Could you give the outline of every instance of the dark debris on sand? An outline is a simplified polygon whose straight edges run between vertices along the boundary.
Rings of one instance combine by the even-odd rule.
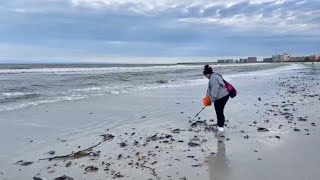
[[[64,175],[63,176],[55,178],[54,180],[74,180],[74,179],[68,176]]]
[[[23,166],[28,166],[34,163],[33,161],[25,161],[21,160],[15,163],[16,164]]]
[[[188,144],[190,147],[195,147],[200,146],[200,144],[195,142],[190,141]]]
[[[100,169],[96,166],[87,166],[85,169],[86,172],[92,172],[97,171]]]
[[[102,136],[104,141],[108,141],[114,139],[115,136],[111,134],[104,134],[99,136]]]
[[[259,132],[267,132],[270,131],[266,128],[262,127],[258,127],[257,130]]]
[[[48,152],[48,154],[53,155],[56,153],[54,152],[56,151],[52,150]]]

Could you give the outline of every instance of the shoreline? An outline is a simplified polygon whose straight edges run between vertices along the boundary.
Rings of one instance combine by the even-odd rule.
[[[235,78],[231,82],[240,92],[236,98],[229,100],[226,111],[227,124],[227,132],[224,138],[216,138],[213,133],[203,130],[209,125],[214,123],[215,117],[213,108],[206,109],[200,116],[202,120],[206,119],[207,126],[201,126],[190,129],[189,117],[193,117],[201,107],[200,100],[207,85],[151,90],[118,95],[113,95],[82,100],[43,105],[1,114],[1,141],[8,145],[18,140],[22,143],[2,150],[1,154],[13,153],[5,158],[1,157],[3,163],[0,164],[0,178],[8,179],[31,179],[35,176],[44,179],[53,179],[64,174],[75,179],[111,179],[123,175],[122,179],[177,179],[181,178],[206,180],[211,179],[267,179],[271,178],[296,179],[319,176],[316,164],[320,162],[318,156],[311,156],[319,150],[319,145],[313,144],[319,137],[318,125],[320,121],[318,116],[319,110],[310,111],[309,108],[319,106],[319,78],[315,75],[308,75],[311,71],[309,65],[306,69],[292,70],[266,76],[255,75]],[[100,134],[112,134],[114,138],[94,148],[92,152],[99,152],[99,156],[47,161],[38,161],[38,159],[53,157],[46,153],[54,149],[56,155],[65,155],[92,146],[103,140]],[[24,166],[14,163],[20,160],[27,161],[34,161],[32,165]],[[97,171],[91,172],[84,171],[87,166],[99,167]],[[256,132],[259,125],[267,128],[269,132]],[[190,140],[201,145],[196,147],[189,147]],[[148,137],[157,134],[156,138],[147,142]],[[180,128],[179,133],[173,133],[172,130]],[[299,121],[299,117],[305,118],[307,114],[306,121]],[[120,147],[122,142],[126,143],[126,147]],[[304,87],[304,82],[309,82],[308,87]],[[301,131],[293,131],[297,127]],[[301,167],[299,172],[293,171]],[[71,160],[71,165],[66,167]],[[316,126],[311,125],[314,121]],[[248,134],[248,139],[244,138]],[[272,176],[268,174],[273,172]]]

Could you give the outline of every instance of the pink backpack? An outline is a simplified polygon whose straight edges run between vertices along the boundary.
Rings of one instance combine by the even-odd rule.
[[[224,79],[222,76],[222,75],[219,74],[223,80],[225,84],[225,86],[228,92],[229,92],[229,96],[232,98],[236,97],[237,95],[237,90],[232,86],[234,85],[232,85],[225,80]]]
[[[233,98],[237,95],[237,91],[236,90],[231,84],[224,80],[225,86],[228,92],[229,92],[229,96],[232,98]]]

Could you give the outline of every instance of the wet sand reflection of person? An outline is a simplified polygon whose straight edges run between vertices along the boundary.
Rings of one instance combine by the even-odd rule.
[[[208,158],[208,163],[209,179],[212,180],[229,180],[230,178],[230,168],[228,164],[228,161],[226,157],[226,153],[225,138],[223,137],[217,137],[217,153],[215,154],[210,155]]]

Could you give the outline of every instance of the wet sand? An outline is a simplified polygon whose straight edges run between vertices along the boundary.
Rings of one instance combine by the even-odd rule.
[[[298,69],[282,71],[275,74],[264,74],[260,75],[235,77],[230,81],[239,90],[239,95],[235,99],[230,99],[225,110],[227,122],[226,133],[224,137],[217,137],[210,129],[216,122],[214,107],[206,108],[196,120],[191,119],[202,108],[201,99],[206,89],[206,85],[188,86],[184,87],[152,90],[116,95],[111,95],[89,99],[37,106],[24,109],[1,113],[0,118],[0,137],[2,145],[0,151],[0,179],[32,179],[36,177],[43,179],[54,179],[64,175],[77,179],[111,179],[115,178],[128,179],[194,179],[207,180],[219,179],[223,180],[236,179],[317,179],[320,175],[318,168],[320,157],[317,153],[320,149],[319,138],[320,108],[320,65],[307,64]],[[79,152],[72,157],[60,158],[49,160],[38,160],[44,158],[49,158]],[[98,144],[99,145],[87,151],[80,151]],[[263,132],[256,130],[259,128],[267,128]]]

